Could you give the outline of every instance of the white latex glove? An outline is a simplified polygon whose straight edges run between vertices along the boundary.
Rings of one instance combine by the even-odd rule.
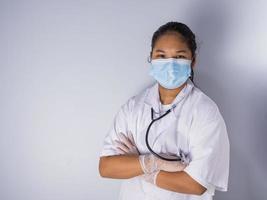
[[[121,131],[119,134],[120,141],[116,140],[114,142],[115,145],[117,150],[120,154],[134,155],[138,155],[140,154],[138,150],[134,141],[134,140],[133,136],[131,132],[129,132],[129,138],[125,136]]]
[[[152,184],[156,185],[156,181],[158,174],[160,171],[159,169],[158,171],[156,171],[152,173],[149,174],[145,174],[141,175],[142,179]]]
[[[142,169],[145,174],[149,174],[159,170],[162,170],[170,172],[182,171],[187,165],[179,161],[166,161],[157,157],[152,154],[145,154],[143,155],[139,155],[139,161]]]
[[[185,164],[180,161],[168,161],[161,159],[157,157],[156,156],[156,160],[158,167],[159,165],[158,169],[161,170],[167,171],[170,172],[182,171],[187,165],[188,164]]]

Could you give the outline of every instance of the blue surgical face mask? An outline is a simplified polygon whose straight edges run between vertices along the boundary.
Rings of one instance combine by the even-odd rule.
[[[161,86],[168,89],[174,89],[179,87],[184,83],[185,83],[190,76],[191,74],[191,60],[185,59],[181,59],[170,58],[166,59],[153,59],[151,62],[151,67],[149,73],[154,79],[158,81]]]

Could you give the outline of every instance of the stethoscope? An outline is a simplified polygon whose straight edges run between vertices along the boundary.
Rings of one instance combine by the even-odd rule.
[[[146,138],[145,136],[146,145],[149,151],[156,156],[164,160],[169,161],[180,161],[182,160],[180,156],[175,156],[178,158],[167,158],[160,155],[153,151],[153,150],[150,146],[148,140],[149,131],[153,123],[159,120],[169,114],[173,108],[174,109],[176,106],[176,104],[174,104],[174,105],[162,115],[159,117],[155,119],[154,118],[154,112],[155,112],[153,108],[151,108],[151,118],[152,120],[149,125],[146,132]]]

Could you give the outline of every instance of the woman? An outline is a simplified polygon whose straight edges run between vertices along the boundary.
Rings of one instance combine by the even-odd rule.
[[[193,79],[194,75],[193,71],[196,61],[196,48],[195,35],[185,24],[176,22],[168,22],[157,30],[153,35],[149,60],[151,64],[149,74],[157,81],[152,86],[147,88],[139,94],[133,96],[123,105],[114,118],[114,123],[105,138],[103,148],[100,155],[99,172],[102,177],[121,179],[125,179],[121,187],[120,200],[152,199],[177,200],[190,200],[194,199],[209,200],[213,197],[215,190],[227,191],[229,168],[229,153],[230,147],[225,123],[215,102],[194,85]],[[155,120],[163,115],[161,119]]]

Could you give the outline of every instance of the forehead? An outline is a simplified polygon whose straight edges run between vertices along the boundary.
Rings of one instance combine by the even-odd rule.
[[[182,49],[189,50],[188,46],[184,39],[179,33],[171,32],[169,33],[167,33],[159,37],[155,43],[154,49],[166,49],[164,50],[173,49]]]

